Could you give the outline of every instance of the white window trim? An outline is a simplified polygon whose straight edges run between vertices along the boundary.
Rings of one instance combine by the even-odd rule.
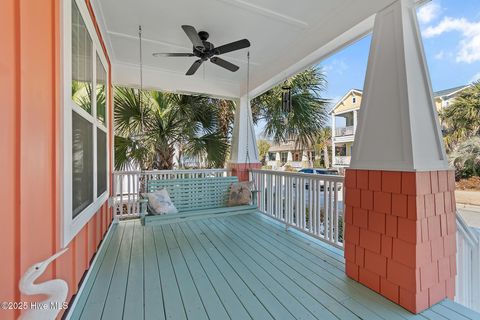
[[[60,116],[60,142],[62,147],[60,167],[63,196],[61,197],[61,211],[60,215],[61,225],[61,241],[62,247],[66,247],[108,199],[110,192],[110,158],[111,150],[107,150],[107,188],[103,194],[97,197],[97,144],[97,127],[107,133],[107,148],[109,147],[111,127],[108,117],[110,89],[108,79],[110,72],[106,58],[88,9],[84,0],[75,0],[92,40],[93,60],[93,88],[96,88],[96,57],[97,53],[107,73],[106,86],[106,103],[105,126],[97,119],[96,98],[92,102],[92,115],[89,115],[86,111],[74,104],[71,98],[72,60],[71,18],[72,6],[72,0],[63,0],[61,3],[62,7],[61,50],[61,62],[62,70],[61,83],[63,87],[61,100],[62,102]],[[93,202],[73,219],[72,217],[72,109],[85,119],[93,124],[93,159],[94,163],[93,178]]]

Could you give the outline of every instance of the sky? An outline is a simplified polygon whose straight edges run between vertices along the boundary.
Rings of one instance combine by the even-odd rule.
[[[480,0],[433,0],[416,10],[432,84],[433,91],[437,91],[467,84],[480,79]],[[363,89],[371,38],[371,34],[323,61],[317,65],[324,70],[329,85],[323,95],[332,101],[332,106],[352,88]],[[258,137],[260,137],[264,124],[260,123],[255,128]]]

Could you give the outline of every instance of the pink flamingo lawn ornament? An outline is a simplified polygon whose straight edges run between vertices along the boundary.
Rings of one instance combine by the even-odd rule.
[[[35,302],[29,305],[26,311],[21,315],[19,319],[24,320],[28,320],[32,319],[39,320],[54,320],[60,311],[64,308],[68,292],[68,285],[63,279],[55,279],[36,284],[35,280],[43,274],[50,263],[66,252],[69,248],[65,248],[43,261],[34,264],[25,272],[19,282],[19,288],[23,295],[46,295],[47,299],[37,303]]]

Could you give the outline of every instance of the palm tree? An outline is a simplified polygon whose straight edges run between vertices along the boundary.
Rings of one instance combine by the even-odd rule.
[[[328,117],[327,108],[328,100],[322,98],[320,93],[326,89],[326,82],[325,75],[317,68],[311,68],[290,78],[285,82],[291,87],[292,103],[292,111],[287,113],[282,110],[282,88],[283,84],[275,87],[258,97],[252,100],[252,110],[254,122],[265,121],[265,126],[263,135],[272,139],[274,143],[286,142],[293,139],[298,149],[307,148],[314,145],[316,138],[327,123]]]
[[[227,139],[221,132],[218,125],[219,121],[213,105],[207,98],[199,96],[191,96],[153,91],[146,91],[140,92],[136,89],[115,87],[114,111],[115,123],[115,166],[118,171],[132,165],[145,169],[173,169],[175,149],[179,150],[181,159],[186,156],[214,167],[223,166],[227,151]]]
[[[480,135],[480,81],[477,81],[470,87],[462,91],[451,106],[444,109],[440,112],[440,116],[446,128],[445,130],[445,143],[448,151],[453,150],[457,144],[471,137]]]
[[[329,156],[328,147],[331,143],[332,136],[331,133],[331,127],[327,127],[322,129],[317,137],[315,145],[315,150],[317,150],[323,153],[323,156],[325,168],[329,168],[330,166],[330,161]]]

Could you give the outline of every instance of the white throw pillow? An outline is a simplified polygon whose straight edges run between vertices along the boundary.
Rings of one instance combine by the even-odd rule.
[[[152,193],[147,193],[145,194],[148,199],[149,206],[154,210],[154,214],[171,214],[178,213],[177,209],[174,205],[168,193],[167,189],[163,188],[163,189],[156,191]]]

